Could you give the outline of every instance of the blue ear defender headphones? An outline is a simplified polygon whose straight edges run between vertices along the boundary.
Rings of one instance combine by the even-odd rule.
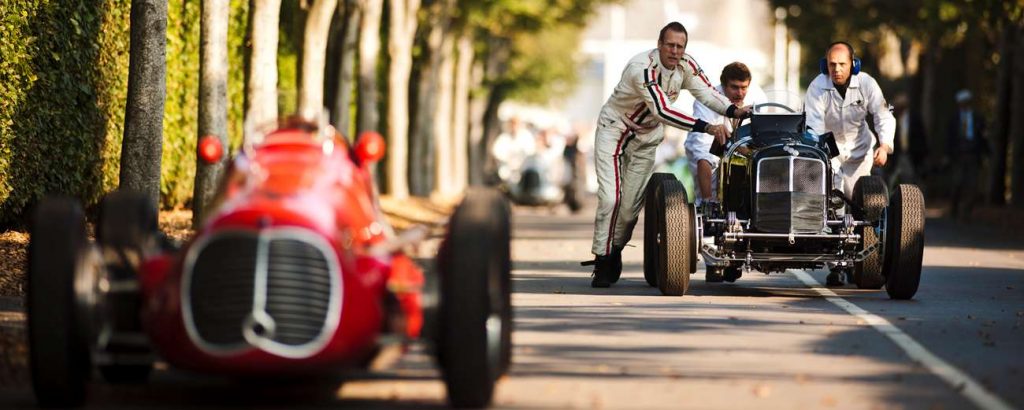
[[[848,48],[852,59],[852,64],[851,75],[858,75],[861,69],[861,60],[855,56],[854,48],[850,44],[843,41],[838,41],[830,44],[826,49],[826,55],[829,50],[836,45],[842,44]],[[827,76],[828,74],[828,68],[827,59],[823,57],[819,61],[819,67],[820,73]]]

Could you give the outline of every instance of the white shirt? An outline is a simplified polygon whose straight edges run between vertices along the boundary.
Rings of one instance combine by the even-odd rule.
[[[840,152],[839,159],[843,161],[862,158],[873,154],[874,138],[865,120],[868,113],[873,114],[875,130],[881,142],[891,148],[894,144],[896,120],[892,114],[880,88],[875,79],[863,72],[851,77],[844,99],[836,89],[830,77],[819,74],[807,89],[805,100],[806,124],[816,134],[833,133]]]
[[[684,144],[691,161],[695,163],[699,160],[704,159],[708,160],[713,165],[718,162],[709,159],[715,156],[709,152],[714,140],[714,136],[710,134],[698,132],[689,132],[687,136]],[[732,121],[728,121],[724,115],[719,114],[698,101],[694,101],[693,106],[693,112],[695,117],[704,121],[710,124],[724,124],[729,133],[733,132],[732,125]],[[751,84],[742,103],[736,105],[739,107],[766,102],[767,98],[765,93],[761,88],[756,85]],[[724,95],[723,85],[719,84],[714,89],[719,93]]]

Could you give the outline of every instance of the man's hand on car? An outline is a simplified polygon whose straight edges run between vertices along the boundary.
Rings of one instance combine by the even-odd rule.
[[[724,145],[728,137],[728,132],[725,126],[721,124],[712,124],[705,127],[705,132],[714,136],[715,140],[719,144]]]
[[[751,114],[752,109],[752,105],[746,105],[748,106],[738,107],[734,112],[734,118],[745,119],[743,118],[748,118]]]

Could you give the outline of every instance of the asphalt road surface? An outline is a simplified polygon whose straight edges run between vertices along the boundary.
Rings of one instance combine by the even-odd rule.
[[[734,284],[704,283],[702,266],[694,275],[687,296],[663,297],[642,278],[642,235],[638,226],[633,245],[625,249],[623,279],[610,289],[590,289],[589,272],[578,263],[589,256],[593,208],[574,216],[562,210],[516,208],[513,246],[515,323],[513,367],[497,388],[496,408],[682,408],[989,409],[1024,408],[1024,235],[992,227],[976,227],[940,219],[927,220],[923,278],[919,292],[912,301],[890,301],[884,291],[864,291],[849,287],[828,289],[821,286],[826,272],[748,273]],[[390,370],[333,384],[281,388],[273,384],[250,386],[159,370],[151,383],[143,386],[92,386],[90,408],[191,407],[430,408],[444,406],[444,389],[427,355],[415,349]],[[31,394],[23,382],[0,387],[0,409],[31,406]]]

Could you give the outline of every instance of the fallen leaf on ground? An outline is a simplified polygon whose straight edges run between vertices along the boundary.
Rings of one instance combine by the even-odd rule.
[[[753,388],[753,393],[756,397],[763,398],[769,397],[771,394],[771,387],[765,384],[759,384]]]

